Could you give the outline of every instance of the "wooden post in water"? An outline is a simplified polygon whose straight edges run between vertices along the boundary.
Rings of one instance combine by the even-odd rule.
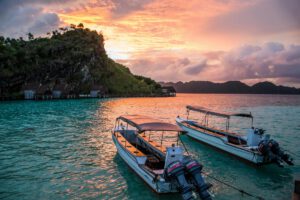
[[[295,178],[294,183],[294,190],[293,199],[291,200],[300,200],[300,178],[299,176]]]

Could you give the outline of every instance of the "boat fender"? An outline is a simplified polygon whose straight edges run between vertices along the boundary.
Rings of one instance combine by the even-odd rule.
[[[201,174],[201,173],[203,166],[195,160],[190,160],[185,164],[185,168],[186,170],[193,180],[192,182],[197,190],[197,191],[199,195],[202,200],[210,200],[212,199],[211,196],[207,190],[213,185],[209,184],[206,184]]]
[[[175,161],[171,163],[170,163],[166,169],[166,174],[169,179],[173,180],[177,183],[179,191],[180,191],[182,196],[183,200],[192,200],[194,199],[192,191],[192,187],[186,180],[184,174],[185,174],[184,167],[179,161]]]

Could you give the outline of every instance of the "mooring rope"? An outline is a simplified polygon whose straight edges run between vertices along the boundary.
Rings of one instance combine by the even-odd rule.
[[[286,149],[282,149],[285,151],[297,157],[300,155],[297,155],[297,154]]]
[[[261,200],[265,200],[264,198],[256,195],[254,195],[242,189],[238,188],[237,187],[223,181],[216,178],[217,177],[212,176],[206,172],[201,171],[203,172],[202,173],[206,175],[206,176],[219,182],[227,186],[228,187],[229,187],[238,191],[242,194],[244,194],[257,199]],[[187,148],[186,147],[184,143],[181,138],[180,136],[179,138],[180,140],[183,145],[183,146],[186,151],[188,155],[190,155]]]
[[[178,136],[184,148],[188,155],[190,155],[189,151],[188,150],[185,145],[180,136]]]
[[[213,179],[227,186],[228,187],[229,187],[238,191],[242,194],[244,194],[257,199],[261,200],[265,200],[264,198],[256,195],[254,195],[242,189],[238,188],[237,187],[223,181],[216,178],[217,177],[212,176],[205,172],[201,172],[204,174],[208,177]]]

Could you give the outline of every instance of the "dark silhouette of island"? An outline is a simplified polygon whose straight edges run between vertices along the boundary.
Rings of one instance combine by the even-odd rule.
[[[222,83],[217,83],[206,81],[192,81],[188,82],[175,82],[177,83],[169,82],[161,82],[160,84],[163,86],[170,86],[174,87],[177,93],[217,93],[240,94],[296,94],[300,95],[300,89],[293,87],[282,86],[280,85],[278,86],[270,82],[261,82],[257,83],[252,86],[250,86],[242,82],[238,81],[230,81]]]

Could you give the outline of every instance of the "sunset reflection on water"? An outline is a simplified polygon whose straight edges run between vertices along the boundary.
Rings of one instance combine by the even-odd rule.
[[[135,98],[91,99],[47,101],[28,101],[3,102],[0,106],[0,137],[1,141],[0,198],[13,199],[72,199],[76,198],[101,199],[154,199],[180,199],[180,195],[166,195],[158,196],[149,189],[138,176],[134,174],[118,154],[112,141],[111,132],[118,116],[126,114],[134,114],[145,115],[175,124],[175,118],[179,115],[185,118],[186,112],[185,105],[196,105],[222,112],[251,112],[254,117],[254,126],[266,129],[268,134],[277,140],[284,149],[288,149],[296,155],[300,155],[299,143],[300,119],[300,96],[260,95],[191,94],[178,94],[177,97],[163,98]],[[193,140],[186,135],[182,135],[181,138],[191,155],[204,166],[204,171],[212,176],[252,193],[262,196],[266,199],[291,199],[293,175],[300,173],[299,158],[295,156],[295,166],[282,168],[275,166],[268,166],[257,168]],[[206,177],[207,182],[213,183],[212,193],[215,199],[250,199],[210,178]],[[233,130],[244,132],[250,125],[249,121],[239,122],[232,119],[231,126]],[[222,119],[218,119],[210,121],[211,126],[222,126]],[[191,114],[192,118],[201,120],[201,116]],[[161,135],[157,135],[158,140]],[[170,137],[166,135],[166,140]]]

